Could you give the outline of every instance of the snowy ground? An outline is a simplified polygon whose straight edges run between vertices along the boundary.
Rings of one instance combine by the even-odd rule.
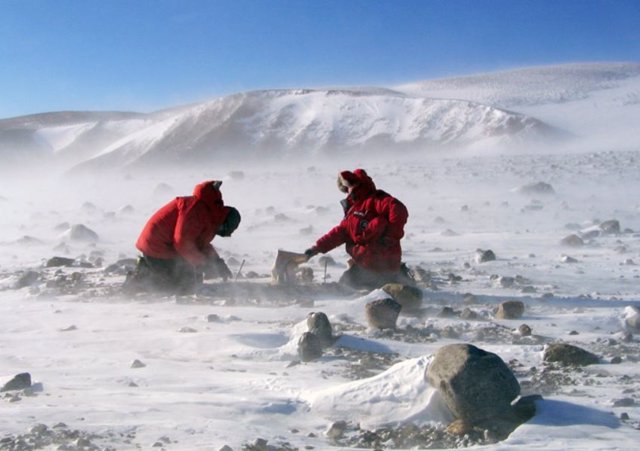
[[[640,343],[636,337],[624,342],[622,320],[625,306],[640,305],[640,152],[604,151],[591,153],[465,156],[439,155],[382,162],[345,161],[331,165],[308,163],[266,168],[231,166],[153,176],[133,174],[116,178],[99,177],[70,181],[56,176],[4,177],[0,186],[0,231],[0,376],[30,372],[36,390],[0,393],[0,449],[13,449],[20,435],[43,441],[54,435],[70,449],[110,448],[115,449],[219,449],[225,445],[237,450],[263,437],[273,449],[340,449],[365,445],[362,432],[390,424],[443,425],[451,418],[422,376],[432,354],[446,343],[467,342],[495,353],[511,366],[521,383],[523,394],[542,393],[537,415],[500,444],[473,446],[488,449],[636,449],[640,423]],[[320,294],[314,291],[265,298],[232,292],[232,286],[186,298],[147,296],[130,299],[115,292],[125,275],[104,270],[119,259],[136,257],[133,243],[149,215],[175,195],[188,195],[198,181],[222,177],[224,200],[240,209],[244,220],[234,237],[214,241],[234,272],[243,267],[236,285],[267,282],[277,249],[303,251],[340,219],[337,171],[364,166],[379,186],[403,200],[411,212],[403,245],[406,263],[431,272],[421,315],[401,315],[397,332],[367,331],[363,305],[378,293]],[[340,339],[320,360],[298,363],[295,345],[308,312],[325,311]],[[562,370],[542,363],[543,346],[554,341],[573,343],[599,355],[602,363],[579,369]],[[324,268],[316,257],[310,264],[319,283],[336,281],[347,259],[342,248],[330,253],[339,266]],[[523,319],[495,320],[493,310],[501,301],[520,298],[527,305]],[[80,223],[99,234],[97,243],[69,240],[68,227]],[[43,263],[57,255],[88,263],[87,267],[45,268]],[[556,194],[525,194],[516,189],[532,182],[550,183]],[[445,306],[475,311],[477,319],[443,318],[438,315]],[[325,434],[329,426],[340,419],[350,423],[346,435],[336,442]],[[622,233],[598,234],[598,223],[618,219]],[[582,247],[562,246],[561,239],[579,232],[586,242]],[[497,261],[476,263],[477,248],[494,250]],[[29,269],[38,273],[34,284],[16,289],[16,285]],[[514,332],[524,322],[533,329],[533,337],[522,337]],[[477,296],[473,305],[463,301],[468,292]],[[465,445],[435,441],[441,447]]]

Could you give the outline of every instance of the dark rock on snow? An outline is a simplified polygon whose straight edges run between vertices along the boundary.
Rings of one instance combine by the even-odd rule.
[[[31,387],[32,384],[31,379],[31,375],[26,372],[24,373],[20,373],[16,375],[8,381],[0,388],[0,392],[10,391],[15,390],[22,390]]]
[[[395,329],[397,319],[402,308],[401,304],[391,298],[374,300],[366,304],[365,309],[366,318],[369,326],[374,329]]]
[[[579,347],[564,343],[553,343],[545,348],[543,355],[543,360],[546,362],[556,362],[566,366],[584,366],[599,363],[599,357],[594,354]]]
[[[393,299],[401,305],[403,311],[410,311],[419,309],[421,307],[423,296],[423,292],[417,287],[396,283],[389,283],[382,286],[382,290],[394,298]]]
[[[431,386],[437,389],[446,404],[455,417],[471,424],[490,418],[503,417],[509,417],[512,413],[511,403],[520,395],[520,385],[512,372],[500,357],[469,344],[452,344],[440,348],[426,371],[426,377]]]
[[[513,300],[511,301],[505,301],[500,304],[496,313],[496,318],[501,319],[516,319],[522,317],[525,309],[524,303],[520,301]]]
[[[321,357],[322,355],[322,345],[320,339],[314,334],[310,332],[304,332],[300,338],[298,342],[298,354],[300,358],[303,362],[311,361]]]

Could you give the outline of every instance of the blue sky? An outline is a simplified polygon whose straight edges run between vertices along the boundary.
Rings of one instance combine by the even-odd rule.
[[[640,0],[102,0],[0,0],[0,118],[49,111],[72,110],[107,110],[150,111],[252,89],[349,85],[391,85],[427,79],[535,65],[582,61],[640,61]]]

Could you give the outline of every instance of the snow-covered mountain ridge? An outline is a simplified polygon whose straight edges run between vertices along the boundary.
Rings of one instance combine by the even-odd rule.
[[[577,64],[525,69],[418,83],[397,88],[293,89],[244,92],[204,102],[150,113],[68,112],[50,113],[0,120],[0,153],[6,161],[34,160],[61,164],[64,168],[81,167],[115,168],[176,162],[200,164],[230,157],[238,159],[255,159],[297,156],[331,156],[362,152],[429,151],[437,149],[515,147],[549,142],[575,133],[579,128],[566,119],[564,114],[557,116],[540,109],[549,106],[577,104],[603,92],[615,92],[616,108],[630,110],[640,106],[640,65],[631,63],[606,64]],[[602,123],[608,118],[600,112]]]

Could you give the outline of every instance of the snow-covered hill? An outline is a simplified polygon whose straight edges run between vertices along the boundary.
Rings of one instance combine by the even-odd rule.
[[[25,127],[15,127],[15,120],[0,133],[13,133],[18,130],[27,135],[22,151],[40,155],[47,154],[70,165],[113,167],[179,161],[203,162],[231,156],[249,158],[321,155],[360,151],[375,152],[390,152],[410,149],[427,150],[435,148],[473,145],[521,144],[535,139],[556,137],[560,131],[531,117],[464,100],[430,99],[377,89],[373,90],[273,90],[242,93],[199,104],[150,114],[108,119],[96,118],[90,115],[84,120],[50,122],[37,127],[32,120],[24,119]],[[5,154],[13,142],[2,141],[1,146]]]
[[[47,165],[58,164],[63,168],[119,168],[131,166],[148,166],[175,162],[199,164],[229,159],[252,160],[312,156],[390,154],[412,150],[428,153],[434,150],[464,148],[513,150],[526,145],[545,150],[558,144],[558,138],[583,137],[578,146],[588,143],[597,149],[636,148],[640,145],[640,134],[634,122],[640,114],[640,63],[601,63],[596,64],[573,64],[530,68],[409,84],[394,88],[302,89],[251,91],[147,114],[114,112],[65,112],[41,114],[0,120],[0,154],[5,162],[45,161]]]

